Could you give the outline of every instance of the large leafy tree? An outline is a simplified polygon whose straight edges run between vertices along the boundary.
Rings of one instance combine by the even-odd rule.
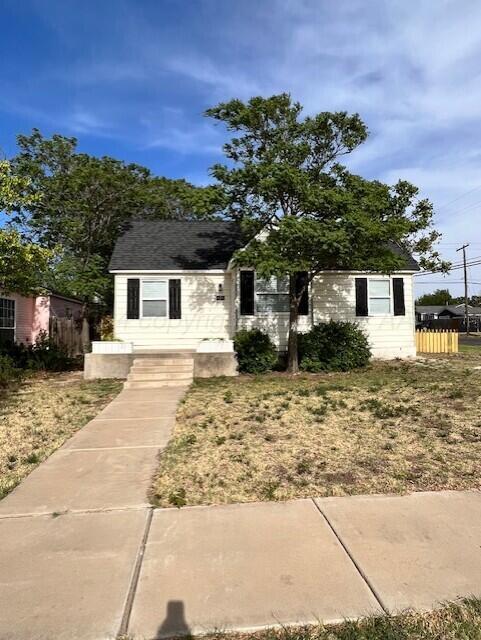
[[[234,100],[207,110],[206,115],[224,123],[233,137],[223,148],[229,165],[217,164],[212,167],[212,174],[222,187],[226,198],[225,212],[232,217],[243,221],[257,236],[236,256],[237,264],[255,267],[262,276],[289,275],[290,307],[288,350],[288,370],[298,372],[297,333],[299,306],[305,288],[316,275],[326,269],[368,270],[389,273],[403,265],[403,259],[393,248],[393,244],[418,254],[422,265],[432,268],[439,265],[439,256],[432,248],[439,235],[431,226],[433,205],[427,200],[418,200],[418,189],[404,180],[390,187],[378,181],[370,181],[349,172],[338,160],[352,152],[367,139],[368,130],[357,114],[323,112],[302,118],[302,106],[285,93],[268,98],[255,97],[246,102]],[[296,287],[296,273],[307,270],[309,276],[302,287]]]
[[[7,160],[0,160],[0,210],[9,213],[20,207],[32,206],[39,202],[41,198],[41,194],[32,195],[30,192],[31,181],[28,177],[15,175],[11,163]]]
[[[0,229],[0,291],[7,293],[20,293],[24,295],[31,295],[40,291],[52,257],[52,252],[36,244],[23,240],[20,234],[13,230]]]
[[[0,229],[0,289],[4,292],[15,292],[27,295],[38,291],[53,255],[50,251],[30,242],[25,242],[19,233],[9,229]],[[16,208],[35,205],[41,200],[41,194],[29,195],[30,179],[15,175],[9,162],[3,159],[0,163],[0,211],[10,212]]]
[[[451,292],[447,289],[436,289],[434,292],[421,295],[416,301],[416,304],[421,305],[447,305],[455,303],[457,299],[452,297]]]
[[[464,305],[465,301],[465,296],[453,297],[448,289],[436,289],[434,292],[421,295],[416,300],[416,305],[433,305],[437,306],[454,305]],[[481,306],[481,295],[474,295],[468,298],[468,304],[474,307]]]
[[[87,303],[96,297],[108,301],[112,292],[112,281],[107,272],[107,267],[114,244],[123,226],[132,218],[186,218],[197,215],[207,215],[215,208],[216,190],[196,188],[183,180],[174,180],[153,176],[147,168],[108,157],[94,157],[77,151],[77,139],[54,134],[49,140],[34,128],[32,135],[18,135],[19,152],[12,160],[12,167],[19,180],[28,179],[27,194],[33,199],[14,208],[13,222],[33,239],[48,248],[58,247],[59,253],[52,270],[49,284],[70,294],[81,296]],[[42,199],[34,198],[41,192]]]

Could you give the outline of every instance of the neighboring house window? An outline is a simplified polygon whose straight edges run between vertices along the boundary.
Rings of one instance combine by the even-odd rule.
[[[142,317],[167,317],[168,299],[168,280],[142,280]]]
[[[7,298],[0,298],[0,342],[14,342],[15,336],[15,301]]]
[[[369,315],[388,315],[391,311],[391,303],[390,280],[384,279],[368,279],[368,301]]]
[[[269,278],[256,278],[256,310],[258,313],[281,312],[289,312],[289,278],[273,276]]]

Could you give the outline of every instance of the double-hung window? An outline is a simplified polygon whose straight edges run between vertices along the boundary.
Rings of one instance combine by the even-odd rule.
[[[142,317],[146,318],[150,317],[154,318],[161,317],[167,317],[168,307],[168,280],[150,280],[146,279],[142,281]]]
[[[269,278],[256,278],[256,313],[283,312],[289,312],[289,277],[281,277],[273,276]]]
[[[369,315],[389,315],[391,312],[391,302],[390,279],[374,279],[370,278],[368,281]]]
[[[15,336],[15,300],[4,298],[0,298],[0,342],[14,342]]]

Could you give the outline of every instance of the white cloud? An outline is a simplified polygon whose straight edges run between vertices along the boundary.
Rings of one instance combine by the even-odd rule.
[[[401,177],[411,179],[439,208],[438,223],[446,242],[481,242],[478,207],[481,193],[475,191],[446,207],[442,205],[481,185],[480,132],[481,76],[478,63],[481,56],[481,3],[477,0],[339,0],[332,2],[313,0],[287,0],[185,3],[180,11],[168,12],[175,3],[140,3],[118,0],[99,4],[97,13],[79,9],[74,18],[60,1],[46,14],[38,2],[38,12],[62,43],[62,53],[75,45],[79,53],[71,58],[59,58],[56,65],[48,65],[4,87],[2,102],[12,111],[17,107],[34,119],[56,122],[64,131],[93,136],[114,136],[135,149],[167,151],[187,164],[189,156],[198,158],[192,172],[202,181],[199,155],[207,168],[217,158],[223,138],[222,127],[215,127],[200,115],[206,107],[229,98],[288,91],[305,105],[307,113],[323,110],[358,111],[370,127],[371,139],[349,158],[350,167],[361,174],[393,182]]]
[[[170,125],[165,126],[159,131],[154,131],[146,147],[151,148],[162,148],[179,153],[186,154],[206,154],[208,155],[217,154],[222,143],[222,140],[212,127],[205,124],[198,126],[181,127]]]

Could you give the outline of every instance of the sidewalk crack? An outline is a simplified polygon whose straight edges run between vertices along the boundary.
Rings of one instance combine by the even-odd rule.
[[[131,613],[135,597],[147,542],[150,531],[154,509],[150,507],[147,517],[144,532],[142,537],[131,577],[130,584],[125,604],[122,618],[117,638],[122,638],[127,636]]]
[[[310,498],[319,512],[329,527],[349,558],[362,579],[363,580],[382,609],[387,615],[390,615],[390,611],[377,590],[372,583],[357,561],[346,543],[342,539],[340,535],[314,498]]]

